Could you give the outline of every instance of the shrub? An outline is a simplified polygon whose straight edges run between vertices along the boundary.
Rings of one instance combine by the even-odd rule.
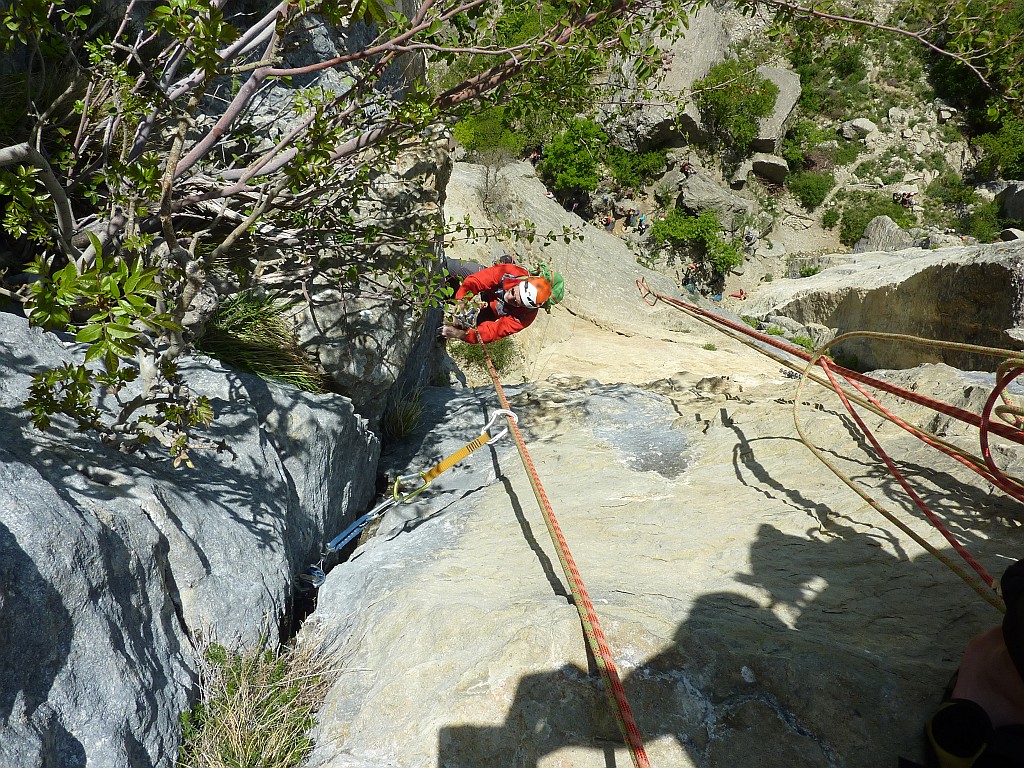
[[[285,382],[309,392],[322,393],[330,388],[330,379],[304,351],[285,320],[286,316],[294,311],[294,305],[279,301],[273,297],[246,291],[236,294],[222,301],[212,321],[196,344],[199,350],[231,366],[248,371],[262,377]]]
[[[705,343],[701,348],[708,351],[715,351],[719,348],[714,344],[709,342],[710,343]]]
[[[721,233],[721,225],[713,211],[704,211],[697,217],[690,216],[679,209],[671,209],[665,218],[656,221],[651,230],[651,238],[655,245],[667,243],[678,248],[685,248],[695,245],[703,250],[703,260],[709,264],[716,273],[723,274],[742,262],[743,256],[733,244],[724,240]]]
[[[821,270],[821,266],[812,266],[808,265],[800,268],[799,271],[799,277],[804,278],[809,277],[818,274]]]
[[[792,193],[807,210],[814,210],[823,202],[828,193],[835,185],[835,178],[831,173],[801,172],[789,177],[787,184]]]
[[[521,155],[524,149],[524,139],[514,131],[508,118],[505,106],[495,106],[459,121],[452,129],[453,137],[469,152],[481,152],[495,149],[504,150],[515,156]]]
[[[752,316],[742,315],[741,320],[746,324],[756,330],[760,328],[760,321],[753,317]]]
[[[844,245],[852,246],[862,237],[868,224],[875,217],[885,215],[901,226],[910,226],[917,222],[912,214],[892,201],[891,197],[877,194],[871,195],[863,193],[850,193],[843,208],[840,223],[840,240]]]
[[[770,326],[765,329],[765,333],[769,335],[778,336],[785,336],[785,330],[777,326]]]
[[[663,171],[666,165],[667,149],[662,149],[638,153],[632,153],[614,145],[608,148],[606,155],[606,161],[616,182],[622,187],[633,190],[637,190],[650,182]]]
[[[790,341],[795,345],[803,348],[810,353],[814,353],[814,342],[810,337],[799,335],[793,337]]]
[[[968,234],[973,236],[983,243],[998,241],[1002,225],[999,214],[998,202],[991,201],[977,206],[967,217],[965,229]]]
[[[752,63],[731,59],[714,65],[707,76],[694,84],[697,106],[710,131],[741,155],[746,154],[758,131],[758,118],[765,117],[771,114],[779,91],[777,86],[757,73]]]
[[[998,177],[1015,179],[1024,178],[1024,120],[1017,118],[1006,118],[995,133],[983,134],[977,138],[977,143],[983,150],[984,156],[978,164],[976,169],[979,175],[989,179]]]
[[[827,210],[824,215],[822,221],[822,226],[827,229],[833,229],[840,220],[840,213],[838,208],[832,207]]]
[[[545,156],[539,166],[540,173],[552,184],[555,192],[572,193],[595,190],[600,180],[599,161],[609,138],[594,121],[578,118],[573,120],[566,131],[554,137],[545,149]]]

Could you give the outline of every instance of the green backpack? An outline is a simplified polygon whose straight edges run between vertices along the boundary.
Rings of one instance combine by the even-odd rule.
[[[546,279],[550,284],[552,289],[550,298],[541,306],[550,313],[552,306],[561,302],[564,298],[564,280],[561,274],[551,269],[549,265],[542,263],[530,270],[532,275],[540,276]]]

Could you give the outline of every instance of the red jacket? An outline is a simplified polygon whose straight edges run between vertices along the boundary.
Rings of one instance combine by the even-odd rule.
[[[466,341],[476,343],[481,340],[485,343],[490,343],[520,331],[528,326],[535,320],[538,310],[506,304],[503,299],[504,291],[515,286],[521,281],[517,278],[529,277],[529,271],[523,267],[516,264],[498,264],[481,270],[466,277],[455,294],[455,300],[463,299],[468,295],[473,294],[487,302],[478,315],[475,328],[468,330]]]

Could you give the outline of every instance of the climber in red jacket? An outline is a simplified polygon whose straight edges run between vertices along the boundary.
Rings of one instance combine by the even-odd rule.
[[[486,268],[478,264],[449,259],[447,265],[449,273],[462,281],[455,294],[456,301],[474,301],[480,305],[473,327],[464,328],[448,324],[441,328],[441,336],[447,339],[456,339],[472,343],[489,343],[521,331],[535,321],[538,309],[551,297],[551,285],[545,278],[532,275],[522,266],[512,263],[501,263]]]

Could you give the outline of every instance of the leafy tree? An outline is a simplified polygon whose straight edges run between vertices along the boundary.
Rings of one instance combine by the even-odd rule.
[[[916,223],[913,215],[892,201],[891,197],[875,194],[854,193],[845,203],[840,220],[840,239],[843,244],[852,246],[862,237],[869,222],[878,216],[886,215],[901,227],[911,226]]]
[[[669,211],[664,219],[658,219],[651,228],[651,239],[656,245],[667,244],[677,248],[697,247],[699,251],[699,258],[707,263],[716,274],[723,274],[742,263],[742,255],[734,245],[723,238],[721,225],[714,211],[703,211],[696,218],[677,208]]]
[[[564,194],[595,190],[600,180],[600,168],[608,138],[602,129],[590,119],[573,119],[566,131],[554,137],[545,149],[545,156],[539,165],[539,170],[550,182],[556,192]]]
[[[778,93],[778,86],[758,74],[752,64],[731,58],[712,67],[708,75],[694,84],[695,100],[708,129],[715,134],[740,156],[746,154],[757,135],[758,119],[772,114]]]
[[[33,423],[44,429],[59,412],[118,448],[137,449],[156,440],[185,464],[193,431],[213,418],[208,403],[187,390],[175,362],[203,336],[220,303],[213,275],[229,264],[243,286],[250,280],[256,253],[269,246],[305,255],[332,248],[340,257],[308,264],[344,284],[389,283],[400,297],[418,288],[417,302],[435,302],[429,264],[441,236],[480,235],[468,224],[445,234],[440,221],[394,231],[366,222],[359,209],[368,188],[399,154],[438,135],[432,126],[465,118],[498,103],[508,105],[498,124],[578,106],[589,91],[591,76],[613,50],[638,59],[641,83],[655,71],[653,49],[641,32],[670,32],[686,19],[683,1],[671,0],[653,17],[640,1],[620,0],[591,8],[559,0],[531,26],[523,22],[536,8],[533,3],[484,0],[440,4],[425,0],[408,16],[385,8],[378,0],[278,2],[261,15],[214,0],[158,0],[146,9],[129,2],[125,19],[108,23],[97,0],[54,6],[26,0],[0,8],[1,47],[25,61],[23,114],[5,115],[0,150],[0,200],[4,249],[21,255],[19,266],[35,273],[35,282],[0,281],[1,295],[24,304],[33,324],[74,333],[89,349],[86,362],[38,375],[28,405]],[[368,34],[348,35],[344,52],[330,58],[309,56],[308,36],[321,28],[340,33],[358,23]],[[426,61],[434,71],[467,63],[460,76],[433,91],[417,74]],[[99,390],[114,396],[112,412],[97,408]],[[276,116],[268,118],[265,103],[275,104]]]
[[[616,182],[622,187],[627,189],[636,190],[647,184],[663,171],[666,165],[667,150],[663,149],[647,151],[639,153],[633,153],[611,144],[606,151],[605,161],[608,165]]]

